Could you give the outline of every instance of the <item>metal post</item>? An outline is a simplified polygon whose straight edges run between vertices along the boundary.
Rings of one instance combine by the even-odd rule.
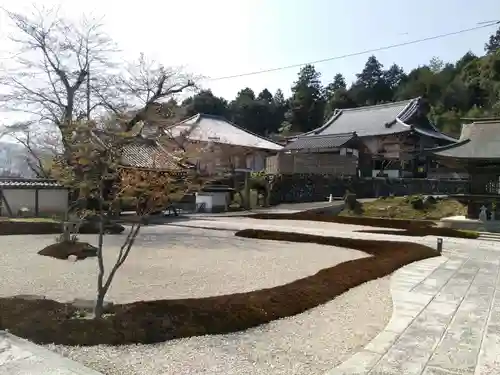
[[[442,254],[443,244],[443,240],[442,238],[438,238],[437,241],[437,252],[440,254]]]
[[[250,172],[246,171],[245,173],[244,171],[245,181],[244,179],[245,204],[245,208],[246,210],[250,210],[251,209],[250,194],[251,191],[250,186]]]

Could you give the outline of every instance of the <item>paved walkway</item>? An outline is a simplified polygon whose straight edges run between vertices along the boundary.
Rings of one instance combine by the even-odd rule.
[[[5,375],[87,375],[103,375],[78,363],[65,358],[55,353],[45,349],[28,341],[2,331],[0,331],[0,374]]]
[[[459,249],[438,258],[428,259],[405,267],[399,270],[392,276],[391,285],[394,307],[393,316],[384,330],[362,350],[326,375],[348,374],[391,375],[395,374],[436,375],[492,375],[500,373],[500,287],[499,273],[500,245],[497,251],[481,248]]]

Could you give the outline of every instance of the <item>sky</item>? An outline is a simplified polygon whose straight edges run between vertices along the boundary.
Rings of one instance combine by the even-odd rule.
[[[60,13],[76,19],[83,13],[101,17],[107,32],[117,43],[126,59],[134,59],[142,52],[166,66],[183,66],[186,71],[209,78],[215,78],[303,63],[409,41],[477,26],[481,22],[500,19],[500,0],[378,0],[181,0],[143,1],[89,0],[78,2],[63,0],[28,1],[22,0],[0,0],[0,6],[13,11],[30,11],[34,4],[47,7],[60,6]],[[492,27],[446,38],[374,53],[386,67],[395,62],[406,70],[425,64],[434,56],[453,62],[469,50],[482,55],[485,43],[496,27]],[[231,79],[215,80],[205,79],[201,81],[202,88],[211,88],[214,94],[230,100],[243,88],[250,87],[257,93],[266,87],[273,93],[279,88],[288,94],[300,68],[296,67],[279,71]],[[348,81],[354,80],[355,74],[361,70],[369,54],[315,64],[325,85],[338,73],[342,73]],[[0,18],[0,58],[7,58],[12,51],[3,38],[11,31],[3,14]]]

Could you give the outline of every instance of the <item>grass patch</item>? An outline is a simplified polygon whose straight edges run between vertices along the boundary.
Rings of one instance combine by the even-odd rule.
[[[284,241],[314,243],[349,248],[362,251],[373,256],[349,261],[319,271],[313,275],[280,286],[243,293],[202,298],[144,301],[111,306],[107,318],[98,320],[78,319],[79,310],[73,305],[50,300],[35,300],[7,298],[0,298],[0,329],[7,329],[12,333],[40,344],[52,343],[66,345],[95,345],[99,344],[118,345],[134,343],[155,343],[177,338],[211,334],[222,334],[239,331],[301,313],[331,300],[350,289],[368,281],[383,277],[410,263],[439,255],[434,249],[420,244],[404,242],[367,240],[317,236],[305,234],[246,229],[235,234],[240,237]]]
[[[432,199],[426,200],[420,196],[412,196],[408,197],[394,197],[380,198],[371,202],[366,202],[361,204],[361,214],[353,212],[349,210],[344,210],[339,214],[342,216],[354,216],[373,217],[397,219],[435,220],[439,220],[445,217],[466,215],[466,207],[456,200],[448,198],[441,199]],[[421,206],[414,204],[419,202],[423,202]]]

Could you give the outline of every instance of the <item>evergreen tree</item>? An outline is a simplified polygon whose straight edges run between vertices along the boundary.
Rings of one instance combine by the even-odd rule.
[[[226,100],[222,98],[214,96],[211,90],[202,90],[197,94],[184,100],[182,103],[182,107],[184,108],[185,117],[190,117],[199,113],[222,116],[227,116],[229,111],[228,110],[228,104]]]
[[[485,52],[488,54],[493,54],[500,50],[500,27],[499,27],[496,32],[496,33],[490,36],[488,43],[485,44]]]
[[[303,132],[311,130],[318,127],[322,124],[325,101],[323,93],[323,88],[320,79],[321,74],[317,72],[313,65],[306,65],[299,71],[298,78],[292,87],[292,94],[290,110],[289,114],[292,131],[299,131]]]

